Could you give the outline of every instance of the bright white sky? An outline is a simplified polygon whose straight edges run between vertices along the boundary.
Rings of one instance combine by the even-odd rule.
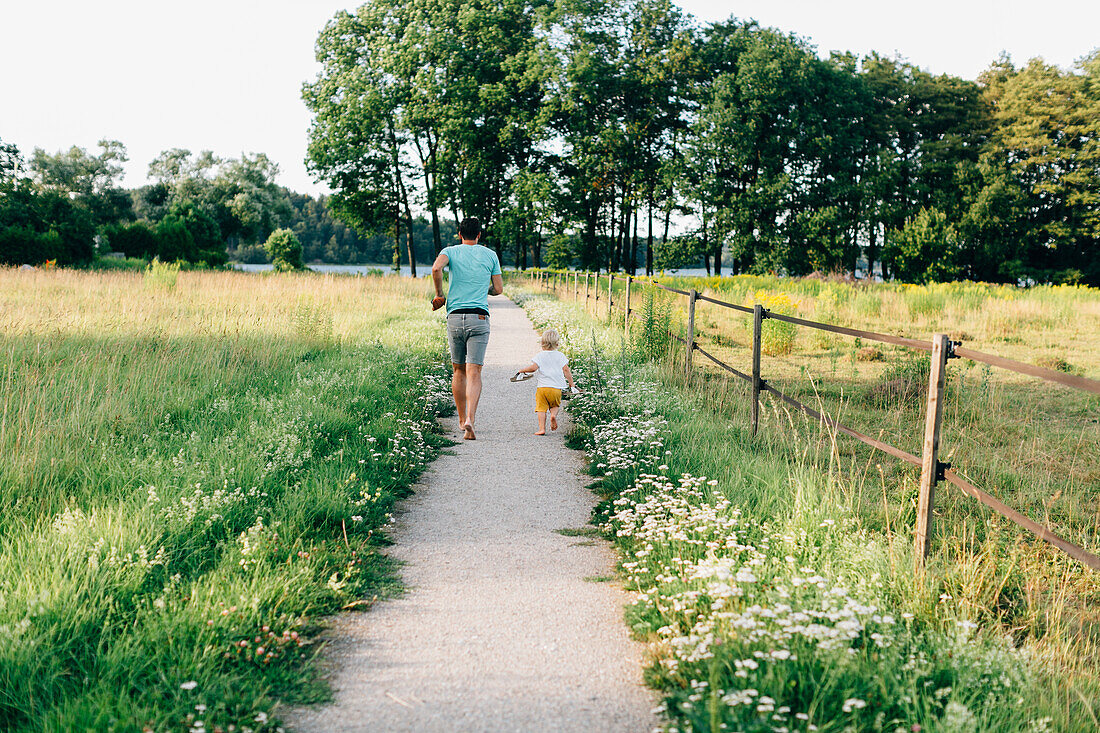
[[[244,152],[264,152],[281,166],[280,183],[298,191],[319,193],[322,189],[310,180],[303,163],[309,116],[300,98],[301,84],[318,73],[312,49],[319,30],[338,9],[356,7],[354,0],[192,0],[182,4],[151,0],[0,0],[0,139],[16,143],[26,156],[37,146],[53,151],[76,145],[93,150],[99,138],[119,139],[131,155],[124,184],[132,187],[145,182],[148,163],[162,150],[177,147],[235,157]],[[703,21],[745,17],[809,38],[824,56],[833,49],[900,55],[931,72],[973,78],[1004,49],[1018,65],[1037,55],[1066,68],[1100,44],[1100,2],[1090,0],[930,0],[901,3],[878,0],[681,0],[682,7]]]

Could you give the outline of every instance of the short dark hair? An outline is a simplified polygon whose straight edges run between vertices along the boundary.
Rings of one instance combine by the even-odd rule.
[[[459,226],[459,233],[462,238],[468,240],[476,239],[482,233],[482,228],[480,220],[475,217],[470,217],[463,220]]]

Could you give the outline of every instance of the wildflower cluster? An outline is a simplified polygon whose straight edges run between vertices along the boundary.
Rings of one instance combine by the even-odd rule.
[[[231,487],[228,479],[224,479],[221,486],[210,490],[204,489],[202,482],[196,483],[174,501],[160,509],[160,513],[170,526],[184,527],[198,521],[208,528],[223,521],[226,515],[248,510],[251,506],[263,504],[268,497],[268,493],[255,486],[247,488],[237,486]],[[147,486],[147,504],[160,507],[161,501],[156,486]]]

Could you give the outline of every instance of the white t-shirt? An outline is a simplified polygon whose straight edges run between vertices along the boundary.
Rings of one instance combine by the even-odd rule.
[[[538,366],[537,377],[537,388],[547,387],[565,390],[568,386],[562,369],[568,364],[568,358],[558,350],[542,350],[531,360]]]

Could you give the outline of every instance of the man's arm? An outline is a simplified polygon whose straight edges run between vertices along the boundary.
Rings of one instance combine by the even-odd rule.
[[[449,263],[449,259],[446,254],[440,253],[433,264],[432,269],[432,275],[436,296],[432,299],[433,310],[437,310],[440,307],[445,304],[442,287],[443,273],[443,268]]]
[[[532,373],[538,371],[538,366],[535,362],[531,362],[528,366],[524,368],[519,370],[519,372],[524,373]]]
[[[501,274],[494,274],[491,278],[491,284],[487,294],[491,295],[501,295],[503,292],[503,279]]]

